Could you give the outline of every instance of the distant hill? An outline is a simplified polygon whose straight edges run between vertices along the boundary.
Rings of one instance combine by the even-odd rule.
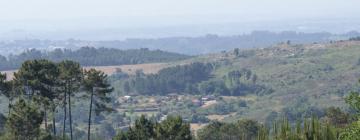
[[[42,51],[35,49],[30,49],[18,55],[10,55],[9,57],[1,56],[0,54],[0,70],[10,70],[17,69],[23,62],[27,60],[38,59],[46,59],[58,62],[62,60],[71,60],[79,62],[83,66],[102,66],[121,65],[134,64],[153,63],[174,61],[181,60],[188,58],[190,56],[180,54],[167,52],[158,50],[140,49],[122,50],[111,48],[99,48],[87,47],[83,47],[77,50],[63,49],[56,49],[52,51]]]
[[[318,44],[300,45],[291,45],[283,44],[268,48],[260,49],[240,50],[239,53],[232,52],[215,54],[193,58],[190,62],[201,62],[221,64],[214,70],[215,79],[220,79],[232,72],[237,70],[246,69],[257,75],[256,83],[270,88],[274,91],[270,94],[258,96],[255,94],[247,96],[256,96],[256,102],[249,103],[249,108],[243,111],[246,113],[234,115],[231,119],[242,118],[256,118],[259,120],[267,120],[266,116],[282,113],[286,114],[289,118],[294,120],[303,115],[311,116],[311,114],[315,114],[320,115],[325,112],[320,108],[334,106],[345,107],[344,97],[351,91],[359,91],[360,87],[357,82],[360,78],[360,41],[338,41],[340,42]]]
[[[325,32],[311,33],[303,33],[291,31],[286,31],[277,33],[266,31],[255,31],[249,34],[227,36],[223,36],[212,34],[196,37],[172,37],[152,39],[144,39],[138,38],[122,40],[104,41],[96,41],[76,40],[72,39],[66,40],[37,40],[37,39],[4,41],[0,42],[0,54],[2,55],[17,54],[28,48],[34,48],[42,50],[52,50],[57,48],[78,49],[84,46],[91,46],[122,49],[133,49],[148,48],[154,50],[158,49],[166,51],[192,55],[211,53],[218,53],[218,52],[231,50],[235,48],[257,48],[268,47],[274,44],[290,41],[293,44],[307,44],[316,42],[321,43],[328,42],[332,40],[343,40],[353,37],[360,36],[360,33],[355,31],[344,34],[333,34]]]

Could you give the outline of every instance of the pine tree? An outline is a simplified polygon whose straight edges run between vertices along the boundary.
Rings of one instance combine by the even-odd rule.
[[[10,82],[6,81],[7,77],[7,75],[5,74],[1,74],[0,72],[0,94],[3,94],[6,98],[7,96],[8,102],[9,100],[8,106],[8,110],[10,114],[11,106],[12,97],[11,92],[11,83],[13,82]]]
[[[179,117],[168,116],[167,119],[158,124],[156,124],[156,137],[155,139],[163,140],[167,139],[176,140],[191,140],[192,138],[192,137],[189,124],[184,122],[181,117],[177,116]]]
[[[108,98],[107,94],[113,91],[113,88],[110,87],[110,84],[107,83],[107,75],[100,71],[98,71],[94,69],[91,69],[87,71],[85,69],[84,74],[83,87],[86,92],[90,94],[90,105],[89,109],[88,130],[88,140],[90,140],[91,120],[92,115],[93,105],[95,105],[95,112],[97,115],[103,111],[111,111],[111,109],[106,106],[106,103],[109,102],[109,98]]]
[[[23,99],[19,99],[15,104],[13,107],[13,111],[10,114],[6,123],[6,127],[13,139],[24,140],[32,140],[37,139],[37,138],[40,134],[40,126],[43,120],[44,112],[40,111],[36,104],[28,102]]]
[[[48,113],[47,111],[55,98],[57,98],[57,94],[53,89],[56,84],[55,80],[56,81],[58,74],[57,66],[52,62],[47,60],[42,59],[40,60],[31,60],[24,62],[24,63],[21,67],[18,72],[15,73],[15,78],[14,80],[20,88],[23,88],[25,93],[29,96],[30,96],[32,100],[37,102],[37,103],[42,105],[42,110],[44,110],[45,116],[44,114],[45,126],[45,130],[49,130],[46,128],[48,127],[47,122]]]
[[[63,134],[63,138],[65,138],[66,115],[66,105],[68,105],[69,111],[70,133],[70,139],[72,140],[73,138],[72,118],[71,109],[71,97],[75,95],[73,94],[78,91],[80,87],[81,81],[83,76],[82,74],[82,70],[79,63],[67,60],[64,60],[58,64],[59,72],[59,85],[61,89],[64,94],[62,98],[63,102],[64,114]]]

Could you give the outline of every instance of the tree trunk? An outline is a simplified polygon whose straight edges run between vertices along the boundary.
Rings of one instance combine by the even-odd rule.
[[[53,119],[52,117],[53,121],[52,119],[53,123],[52,121],[53,125],[53,133],[55,137],[56,135],[56,122],[55,118],[56,120],[55,115],[55,111],[56,107],[53,107],[52,111],[53,113]]]
[[[44,115],[45,127],[45,131],[48,131],[48,128],[47,125],[48,127],[47,122],[47,110],[45,106],[44,107]]]
[[[8,110],[8,118],[10,116],[11,112],[12,103],[12,99],[9,99]]]
[[[66,113],[67,115],[66,104],[66,94],[68,93],[64,92],[64,113],[63,126],[63,139],[65,139],[65,135],[66,121],[66,115],[67,117]]]
[[[71,107],[71,96],[69,91],[68,99],[69,113],[70,128],[70,140],[73,140],[73,133],[72,122]]]
[[[91,122],[92,109],[93,99],[94,92],[93,90],[91,94],[90,105],[89,115],[88,122],[88,140],[90,140],[90,136]]]

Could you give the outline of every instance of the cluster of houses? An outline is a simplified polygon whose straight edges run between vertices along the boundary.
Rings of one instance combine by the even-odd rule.
[[[183,103],[191,101],[191,104],[197,107],[202,107],[207,105],[205,104],[216,101],[216,97],[211,95],[197,96],[191,96],[181,95],[174,93],[170,94],[166,95],[168,96],[149,97],[149,98],[141,96],[133,95],[128,95],[122,96],[117,99],[116,104],[118,104],[118,106],[117,110],[120,110],[124,112],[130,112],[137,113],[141,114],[145,112],[158,112],[156,116],[157,116],[158,121],[160,122],[166,119],[168,115],[166,112],[162,112],[161,110],[161,106],[168,104],[170,102]],[[123,129],[127,129],[128,125],[129,122],[123,122],[115,125],[120,128]],[[133,104],[137,106],[134,108]]]
[[[194,106],[198,106],[199,107],[203,105],[207,102],[216,100],[216,97],[212,95],[206,95],[198,97],[188,97],[174,93],[170,93],[172,94],[169,94],[165,97],[157,98],[155,102],[159,105],[163,104],[167,102],[174,101],[178,102],[182,102],[185,100],[190,98],[191,100],[191,102]],[[134,99],[135,95],[131,96],[129,94],[118,99],[117,103],[121,104],[128,103],[136,103],[138,102],[135,98]]]

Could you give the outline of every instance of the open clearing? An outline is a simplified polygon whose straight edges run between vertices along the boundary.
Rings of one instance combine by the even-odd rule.
[[[211,100],[213,101],[207,101],[203,104],[205,105],[200,106],[203,108],[207,108],[216,104],[218,102],[215,100]]]
[[[215,121],[221,121],[225,119],[227,117],[235,116],[236,114],[236,112],[231,113],[226,115],[209,115],[206,117],[210,120]]]
[[[145,64],[141,64],[127,65],[109,66],[90,66],[82,67],[87,70],[93,68],[97,70],[103,71],[105,74],[110,75],[111,75],[120,70],[130,75],[134,75],[136,71],[140,70],[144,72],[146,74],[152,74],[156,73],[162,69],[165,68],[170,67],[170,64],[166,63],[149,63]],[[2,73],[6,73],[7,75],[7,80],[11,80],[13,77],[13,73],[17,71],[18,70],[9,70],[7,71],[1,71]]]
[[[166,63],[148,63],[146,64],[140,64],[128,65],[110,66],[88,66],[83,68],[88,69],[94,68],[97,70],[103,71],[105,73],[109,75],[110,75],[118,71],[118,70],[122,70],[121,71],[131,75],[134,75],[136,71],[140,70],[144,72],[146,74],[152,74],[156,73],[162,69],[170,66]]]
[[[196,132],[193,134],[196,134],[197,131],[205,127],[207,124],[193,123],[191,123],[190,126],[191,131],[194,132]]]

